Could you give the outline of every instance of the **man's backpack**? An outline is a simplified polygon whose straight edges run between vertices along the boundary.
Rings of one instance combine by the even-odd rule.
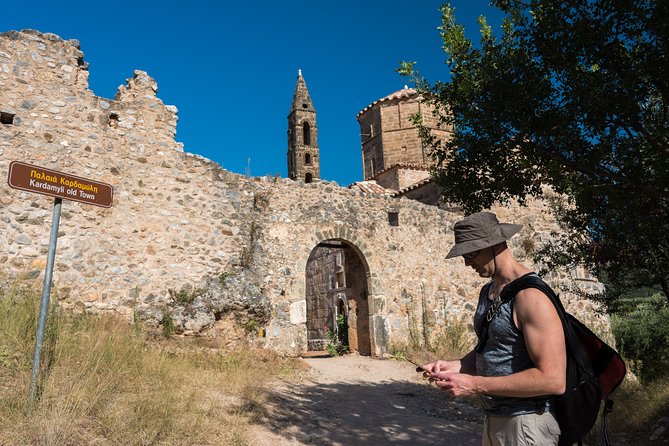
[[[613,402],[607,398],[621,383],[626,373],[626,367],[620,355],[583,324],[565,310],[560,300],[551,287],[535,274],[527,274],[506,285],[500,296],[502,303],[507,302],[517,295],[519,291],[529,288],[536,288],[545,294],[553,303],[561,320],[564,330],[567,355],[566,392],[554,398],[554,412],[562,433],[559,442],[559,446],[571,445],[580,441],[593,427],[596,422],[602,401],[605,402],[602,430],[604,445],[609,445],[606,429],[606,415],[612,410]]]

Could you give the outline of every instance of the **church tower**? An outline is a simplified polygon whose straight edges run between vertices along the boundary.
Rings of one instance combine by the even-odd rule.
[[[298,77],[291,108],[288,117],[288,148],[287,157],[289,178],[294,180],[301,179],[308,183],[320,178],[320,160],[318,142],[318,133],[316,119],[316,112],[312,102],[304,79],[301,70],[298,70]]]

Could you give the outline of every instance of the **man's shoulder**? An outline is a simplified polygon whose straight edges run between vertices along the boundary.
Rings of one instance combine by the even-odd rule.
[[[516,293],[515,298],[516,301],[531,299],[545,299],[550,302],[550,297],[546,295],[543,291],[537,288],[532,287],[528,287],[520,290]]]
[[[557,311],[551,298],[543,291],[533,287],[532,287],[519,290],[514,299],[514,306],[516,311],[521,319],[529,317],[536,317],[537,313],[550,314],[558,317]]]

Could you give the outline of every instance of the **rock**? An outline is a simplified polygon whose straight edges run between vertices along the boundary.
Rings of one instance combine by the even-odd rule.
[[[147,305],[141,305],[134,308],[135,317],[141,321],[149,321],[159,323],[163,318],[163,311],[155,306]]]
[[[650,441],[654,441],[660,438],[666,430],[666,427],[662,426],[660,426],[653,432],[649,438]]]
[[[15,240],[14,239],[15,243],[23,245],[28,245],[32,244],[32,239],[26,235],[25,234],[21,234]]]
[[[40,276],[41,272],[40,270],[34,270],[27,272],[24,277],[26,278],[24,279],[32,280],[37,278]]]
[[[29,100],[25,100],[20,104],[19,108],[26,110],[31,110],[36,106],[36,102],[34,101]]]

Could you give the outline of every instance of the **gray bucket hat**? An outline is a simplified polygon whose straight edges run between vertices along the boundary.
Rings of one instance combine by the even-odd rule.
[[[488,212],[480,212],[468,216],[454,225],[455,240],[455,244],[448,253],[446,259],[448,259],[496,245],[509,239],[522,229],[522,225],[500,223],[494,213]]]

